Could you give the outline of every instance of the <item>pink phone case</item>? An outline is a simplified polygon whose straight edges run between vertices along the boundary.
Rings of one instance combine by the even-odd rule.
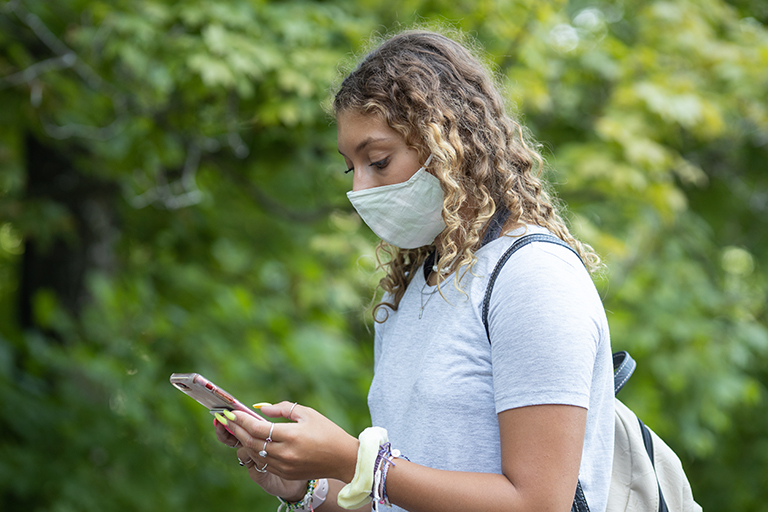
[[[195,373],[173,373],[170,378],[170,382],[178,389],[194,399],[202,405],[209,409],[212,414],[226,410],[237,410],[245,412],[258,419],[263,421],[267,421],[266,419],[244,405],[230,394],[199,374]]]

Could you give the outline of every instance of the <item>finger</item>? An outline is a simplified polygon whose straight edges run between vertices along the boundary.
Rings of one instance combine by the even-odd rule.
[[[227,428],[239,439],[243,442],[243,438],[238,433],[238,428],[245,431],[247,435],[258,440],[266,440],[274,432],[275,424],[271,422],[257,419],[246,413],[238,411],[234,411],[227,414]]]
[[[280,417],[295,421],[301,421],[309,408],[299,405],[295,402],[289,402],[285,401],[278,404],[267,406],[264,405],[260,407],[261,412],[266,416],[274,418]]]
[[[254,482],[262,486],[268,483],[270,476],[268,472],[268,462],[263,460],[258,461],[256,456],[251,453],[251,451],[242,447],[237,450],[237,459],[239,464],[247,469],[250,477]]]
[[[237,458],[240,464],[250,470],[253,466],[255,462],[248,449],[244,448],[245,447],[240,447],[237,451]]]
[[[251,458],[258,461],[264,458],[259,456],[259,452],[265,452],[267,444],[270,444],[266,440],[274,424],[264,421],[256,420],[251,418],[245,413],[241,413],[236,416],[231,412],[228,417],[235,417],[234,421],[223,416],[217,417],[218,421],[222,423],[226,422],[227,428],[231,430],[234,435],[244,448],[248,449]],[[269,430],[263,432],[264,425],[269,425]],[[238,423],[242,421],[245,425]]]
[[[226,418],[224,418],[219,414],[217,413],[213,416],[215,416],[214,421],[214,426],[219,426],[222,428],[231,435],[233,435],[231,431],[226,425],[227,425]]]
[[[263,486],[267,482],[270,477],[271,472],[270,469],[271,469],[268,463],[255,463],[250,467],[248,471],[250,476],[252,480],[258,484]]]
[[[245,448],[238,451],[238,458],[248,470],[249,474],[253,480],[260,485],[264,483],[268,475],[269,462],[266,460],[253,453],[250,449]]]
[[[229,432],[217,419],[214,419],[214,424],[216,436],[218,441],[228,446],[232,447],[239,442],[236,437]]]

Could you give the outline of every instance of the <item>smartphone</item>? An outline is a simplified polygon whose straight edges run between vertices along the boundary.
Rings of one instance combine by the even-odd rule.
[[[213,414],[227,410],[237,410],[245,412],[258,419],[263,421],[267,420],[235,399],[232,395],[197,373],[173,373],[170,378],[171,384],[207,408]]]

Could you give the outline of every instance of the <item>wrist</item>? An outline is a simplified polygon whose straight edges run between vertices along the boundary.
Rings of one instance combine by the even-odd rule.
[[[371,493],[373,488],[376,462],[381,445],[388,442],[388,438],[386,430],[380,427],[368,427],[360,434],[356,459],[355,471],[352,480],[338,493],[337,502],[340,507],[351,510],[362,507],[371,501]]]
[[[286,496],[278,496],[278,498],[286,502],[292,503],[301,501],[305,495],[308,486],[310,481],[309,480],[303,481],[294,494]]]
[[[360,443],[358,439],[351,436],[349,436],[349,443],[347,443],[342,453],[340,453],[338,459],[340,462],[335,478],[345,483],[351,482],[354,478],[355,474]]]
[[[309,480],[305,487],[306,491],[301,497],[296,500],[288,500],[283,498],[279,498],[281,503],[278,508],[278,512],[304,512],[308,511],[312,512],[325,502],[329,489],[329,484],[327,479],[324,478],[319,480]]]

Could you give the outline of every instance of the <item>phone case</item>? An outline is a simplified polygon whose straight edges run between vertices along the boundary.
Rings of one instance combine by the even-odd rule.
[[[258,419],[264,421],[268,421],[261,416],[241,403],[230,394],[207,379],[197,373],[173,373],[170,378],[171,384],[178,389],[194,399],[199,403],[209,409],[210,413],[213,414],[227,410],[239,410],[245,412]]]

